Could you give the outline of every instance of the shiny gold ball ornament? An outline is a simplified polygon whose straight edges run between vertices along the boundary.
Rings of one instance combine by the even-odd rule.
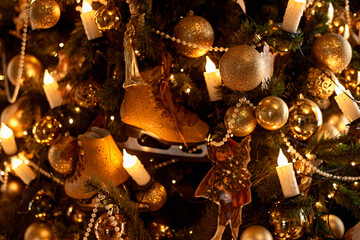
[[[82,83],[75,89],[74,99],[75,101],[79,106],[86,108],[91,108],[95,107],[98,103],[99,99],[96,96],[97,91],[99,90],[99,86],[96,82],[90,81]]]
[[[226,128],[231,130],[233,135],[240,137],[246,136],[250,134],[254,131],[255,128],[257,123],[256,118],[254,112],[251,107],[245,104],[244,104],[239,107],[234,106],[229,108],[226,112],[225,114],[224,121]]]
[[[109,30],[116,29],[120,26],[122,18],[120,13],[117,7],[109,4],[104,6],[103,6],[98,9],[95,14],[95,21],[99,29],[103,31]]]
[[[173,237],[173,234],[169,225],[169,221],[167,219],[160,218],[153,220],[148,226],[148,227],[151,237],[151,239],[155,240],[170,239]]]
[[[127,225],[126,221],[122,215],[118,214],[113,214],[115,224],[117,225],[115,227],[113,223],[113,222],[108,214],[109,213],[104,213],[97,219],[94,225],[94,231],[95,235],[98,240],[120,240],[127,239]],[[120,231],[116,232],[115,230],[116,227],[118,227]],[[120,236],[118,236],[118,233],[120,233]]]
[[[56,172],[63,174],[71,174],[78,160],[77,147],[77,139],[69,135],[66,135],[61,137],[50,146],[48,153],[48,159],[51,166]]]
[[[327,215],[322,216],[322,220],[325,221],[325,225],[326,225],[329,231],[328,237],[335,237],[339,239],[343,239],[341,238],[343,237],[345,232],[345,228],[344,224],[340,218],[335,215],[331,214]]]
[[[41,118],[41,113],[40,106],[36,104],[31,103],[31,101],[27,97],[23,97],[16,100],[18,101],[5,107],[1,114],[1,122],[3,122],[9,127],[13,130],[15,137],[19,138],[24,136],[26,130],[30,128],[34,122]]]
[[[329,24],[328,28],[330,32],[338,34],[342,36],[346,39],[348,39],[350,34],[350,31],[349,26],[345,17],[341,16],[336,16],[338,17],[335,17],[331,23],[332,24]]]
[[[289,122],[290,128],[294,138],[300,140],[306,140],[316,132],[321,126],[323,122],[322,113],[320,109],[316,103],[308,99],[301,99],[299,98],[293,102],[291,107],[289,110]]]
[[[334,15],[334,8],[331,2],[324,1],[318,0],[319,1],[314,1],[312,5],[308,8],[306,10],[304,14],[308,20],[313,16],[316,14],[321,14],[322,16],[326,16],[328,20],[327,21],[325,24],[327,25],[331,23],[333,19]]]
[[[3,193],[5,198],[10,200],[13,201],[17,201],[21,200],[24,190],[25,190],[25,186],[23,182],[19,180],[13,179],[15,180],[9,180],[5,190],[5,185],[3,184],[1,188],[1,190]]]
[[[265,64],[263,58],[259,52],[255,49],[249,46],[245,45],[240,45],[232,48],[222,56],[219,66],[221,78],[223,81],[224,85],[232,90],[239,91],[249,91],[257,87],[264,78],[265,70]]]
[[[280,128],[285,125],[288,119],[289,115],[289,110],[286,103],[280,98],[275,96],[270,96],[261,100],[257,106],[256,111],[256,119],[260,126],[268,130],[276,130]]]
[[[257,225],[253,225],[245,229],[243,233],[241,234],[240,239],[241,240],[273,240],[273,238],[269,230],[268,231],[265,227]]]
[[[42,66],[39,60],[34,56],[29,54],[25,54],[24,58],[23,75],[22,73],[21,83],[30,79],[34,77],[40,76],[42,72]],[[17,55],[11,59],[8,64],[7,69],[7,75],[12,85],[16,85],[18,69],[20,60],[20,55]]]
[[[53,199],[48,195],[40,191],[39,191],[31,201],[29,202],[28,209],[32,215],[34,217],[39,220],[44,221],[51,217],[53,209],[54,203]]]
[[[60,128],[62,127],[61,123],[57,121],[54,117],[49,116],[45,116],[33,126],[32,132],[36,141],[41,144],[49,145],[54,142],[53,141],[59,137],[60,132]]]
[[[328,70],[324,73],[320,69],[316,68],[311,68],[309,69],[308,78],[308,85],[309,93],[315,97],[322,98],[327,98],[331,96],[335,90],[335,85],[332,79],[335,81],[336,77],[332,71]],[[328,77],[330,76],[331,78]]]
[[[141,203],[148,205],[149,209],[151,212],[159,210],[165,203],[167,199],[167,193],[165,187],[155,180],[149,187],[143,190],[139,191],[136,195],[136,200]]]
[[[350,65],[348,67],[344,69],[341,73],[341,78],[339,79],[346,89],[350,89],[350,90],[355,92],[358,96],[359,94],[360,88],[359,83],[360,85],[360,79],[358,76],[358,71],[354,66]]]
[[[35,222],[28,226],[28,227],[25,232],[24,236],[24,240],[52,240],[56,239],[54,233],[53,235],[51,227],[49,224],[40,222]]]
[[[307,215],[304,210],[300,209],[301,210],[295,212],[294,210],[296,203],[292,202],[288,202],[284,201],[279,201],[270,209],[269,214],[269,222],[272,228],[274,236],[278,239],[297,239],[301,238],[306,231],[310,225],[310,216]]]
[[[59,6],[55,0],[36,0],[31,3],[30,7],[29,16],[31,25],[33,30],[36,29],[47,29],[53,27],[58,21],[60,19],[61,11]]]
[[[345,38],[340,35],[334,33],[331,33],[320,36],[315,42],[312,49],[312,54],[316,62],[322,66],[328,68],[335,73],[337,73],[345,69],[349,64],[351,60],[352,56],[352,49],[350,44]]]
[[[214,31],[211,25],[207,20],[202,17],[198,16],[188,16],[181,19],[175,27],[173,33],[174,37],[182,41],[204,47],[205,48],[199,48],[181,44],[182,43],[176,43],[177,52],[191,58],[195,58],[200,57],[204,55],[208,52],[210,47],[212,47],[214,40]]]
[[[336,112],[329,115],[324,118],[324,123],[327,123],[335,127],[339,130],[340,134],[344,134],[348,132],[349,128],[348,123],[349,125],[349,121],[347,119],[343,114],[339,112]]]

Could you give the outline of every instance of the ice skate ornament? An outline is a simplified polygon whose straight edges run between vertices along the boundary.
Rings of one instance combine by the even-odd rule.
[[[221,148],[213,147],[209,148],[209,157],[214,162],[215,166],[211,168],[196,190],[195,196],[207,198],[219,205],[217,230],[211,240],[221,240],[224,231],[227,224],[229,224],[231,229],[233,239],[238,239],[239,226],[242,224],[242,207],[251,202],[251,193],[250,188],[251,184],[250,179],[250,173],[247,168],[247,165],[250,161],[250,149],[251,136],[249,135],[242,140],[240,144],[229,138],[228,140]]]

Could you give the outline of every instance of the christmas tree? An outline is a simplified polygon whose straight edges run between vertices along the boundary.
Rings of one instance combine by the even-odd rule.
[[[216,240],[225,239],[258,240],[285,239],[360,239],[360,107],[360,2],[356,0],[284,0],[230,1],[196,0],[173,1],[151,0],[1,0],[0,5],[0,50],[2,65],[0,69],[1,151],[0,239],[23,240],[72,239],[127,239],[131,240],[168,239]]]

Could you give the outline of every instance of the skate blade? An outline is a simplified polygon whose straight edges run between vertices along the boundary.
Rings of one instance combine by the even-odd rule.
[[[202,158],[206,156],[207,154],[207,146],[204,144],[202,144],[197,147],[197,151],[193,153],[189,153],[184,151],[180,149],[182,146],[174,145],[169,145],[171,146],[167,149],[161,149],[152,147],[144,146],[139,144],[136,138],[130,137],[129,136],[127,141],[121,144],[125,149],[144,152],[157,154],[164,155],[168,155],[181,157],[190,158]]]

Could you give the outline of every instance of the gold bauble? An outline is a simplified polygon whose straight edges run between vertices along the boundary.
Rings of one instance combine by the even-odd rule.
[[[331,23],[334,16],[334,8],[331,2],[324,1],[318,0],[319,1],[314,1],[311,7],[307,8],[305,12],[305,15],[308,20],[314,15],[316,14],[320,14],[327,17],[327,21],[325,24],[327,25]]]
[[[75,206],[74,205],[70,205],[66,212],[66,215],[68,219],[69,220],[73,223],[77,224],[81,224],[81,225],[85,222],[87,222],[90,216],[90,214],[89,212],[85,212],[79,209]]]
[[[152,240],[156,240],[169,239],[173,237],[173,234],[169,225],[169,224],[168,220],[160,218],[158,219],[156,219],[149,224],[148,227],[151,237]]]
[[[214,40],[214,33],[213,29],[211,25],[207,20],[202,17],[198,16],[187,16],[189,17],[182,18],[175,27],[173,34],[175,38],[179,39],[188,43],[195,44],[206,48],[199,48],[187,46],[177,42],[176,46],[178,53],[182,54],[188,57],[195,58],[200,57],[204,55],[209,51],[208,48],[212,47]]]
[[[255,49],[249,46],[245,45],[240,45],[232,48],[222,56],[219,66],[221,78],[225,86],[233,90],[238,91],[249,91],[255,88],[260,84],[264,77],[265,71],[265,65],[264,60],[260,53]]]
[[[14,180],[9,180],[7,185],[5,190],[4,188],[6,184],[3,184],[1,190],[4,194],[5,198],[6,198],[12,201],[17,201],[21,200],[25,187],[24,183],[19,180]]]
[[[347,126],[349,123],[346,117],[342,113],[338,112],[339,113],[334,113],[325,117],[324,119],[324,123],[327,123],[337,128],[341,134],[345,134],[348,132],[349,128],[349,126]]]
[[[31,24],[33,30],[36,29],[47,29],[53,27],[58,21],[60,19],[61,11],[59,6],[55,0],[36,0],[31,3],[30,7],[29,16]]]
[[[92,108],[96,106],[99,100],[96,96],[97,91],[99,90],[99,86],[96,82],[90,81],[89,82],[85,82],[80,84],[76,88],[74,98],[75,102],[80,106],[86,108]]]
[[[352,56],[352,49],[350,44],[345,38],[340,35],[334,33],[331,33],[320,36],[315,42],[312,49],[312,54],[316,62],[322,66],[330,69],[335,73],[339,72],[346,68],[349,64],[351,60]]]
[[[341,84],[343,84],[345,88],[350,90],[357,95],[360,95],[360,79],[358,76],[358,71],[354,66],[350,65],[342,71],[340,80]]]
[[[24,61],[23,73],[22,76],[21,83],[35,77],[39,76],[42,72],[42,66],[39,60],[34,56],[29,54],[25,54]],[[11,83],[15,86],[16,84],[17,77],[19,64],[20,60],[20,55],[16,55],[16,56],[12,58],[8,64],[7,69],[7,75]]]
[[[52,232],[51,227],[50,225],[46,223],[34,222],[26,229],[24,236],[24,240],[52,240],[56,239]]]
[[[328,214],[330,215],[326,215],[322,216],[323,221],[325,221],[325,224],[328,229],[329,233],[328,237],[334,237],[334,236],[339,239],[341,239],[344,235],[345,231],[345,227],[344,224],[340,218],[332,214]],[[330,230],[329,228],[330,226]]]
[[[308,78],[308,83],[309,93],[315,97],[322,98],[327,98],[331,96],[335,90],[335,85],[333,81],[327,76],[331,76],[334,81],[336,79],[335,75],[329,70],[326,71],[326,74],[319,69],[317,68],[311,68],[309,69]]]
[[[149,187],[143,190],[139,191],[136,195],[136,200],[141,203],[146,205],[149,207],[149,211],[156,211],[160,209],[165,203],[167,199],[167,194],[166,190],[163,185],[156,181],[154,181]]]
[[[322,117],[322,113],[320,109],[316,103],[308,99],[298,99],[293,102],[291,107],[289,110],[289,120],[290,128],[292,132],[295,139],[302,140],[306,140],[321,127],[323,121]]]
[[[241,240],[273,240],[273,238],[269,230],[268,231],[265,227],[257,225],[253,225],[245,229],[243,233],[241,234],[240,239]]]
[[[117,7],[109,5],[106,5],[101,7],[96,11],[95,16],[95,21],[99,29],[103,31],[114,29],[116,29],[120,26],[121,22],[121,15]]]
[[[310,217],[306,214],[304,210],[300,209],[298,212],[294,212],[295,205],[293,205],[297,203],[287,202],[281,202],[279,201],[270,209],[269,214],[269,222],[273,229],[273,233],[277,239],[299,239],[306,231],[310,225]]]
[[[39,191],[31,201],[29,202],[28,209],[32,216],[36,218],[37,220],[44,221],[50,218],[52,215],[54,203],[53,199],[42,191]]]
[[[108,214],[109,213],[104,213],[97,219],[94,225],[94,231],[95,235],[98,240],[120,240],[127,239],[127,225],[126,221],[122,215],[118,214],[113,214],[114,218],[115,223],[116,221],[116,226],[113,225],[113,222]],[[115,227],[119,227],[119,231],[117,232],[115,231]],[[120,235],[122,236],[118,236],[118,233],[122,234]]]
[[[314,138],[318,141],[322,138],[327,139],[331,139],[336,137],[340,135],[340,133],[338,129],[332,125],[331,125],[327,123],[323,123],[319,130],[316,133],[313,137]]]
[[[40,120],[41,116],[40,106],[36,104],[31,104],[31,102],[27,97],[23,97],[18,99],[15,103],[11,104],[4,108],[3,112],[1,114],[1,122],[3,122],[9,127],[13,130],[15,137],[23,137],[25,131],[31,127],[34,122]]]
[[[49,145],[54,142],[53,141],[57,139],[60,133],[60,128],[63,126],[53,117],[49,116],[45,116],[36,123],[33,128],[32,131],[35,139],[38,143],[43,144]]]
[[[48,153],[48,159],[50,164],[53,169],[59,173],[64,174],[71,174],[78,160],[77,147],[77,139],[74,137],[67,135],[68,136],[63,136],[61,137],[50,146]]]
[[[233,135],[240,137],[246,136],[252,133],[255,128],[257,123],[256,118],[254,112],[251,107],[245,104],[243,104],[238,108],[235,106],[229,108],[226,112],[224,119],[224,121],[226,128],[231,130]],[[235,108],[239,110],[236,112]]]
[[[259,125],[268,130],[276,130],[280,128],[285,125],[288,119],[289,115],[289,110],[286,103],[280,98],[275,96],[270,96],[261,100],[257,106],[256,111],[256,119],[259,124]]]

